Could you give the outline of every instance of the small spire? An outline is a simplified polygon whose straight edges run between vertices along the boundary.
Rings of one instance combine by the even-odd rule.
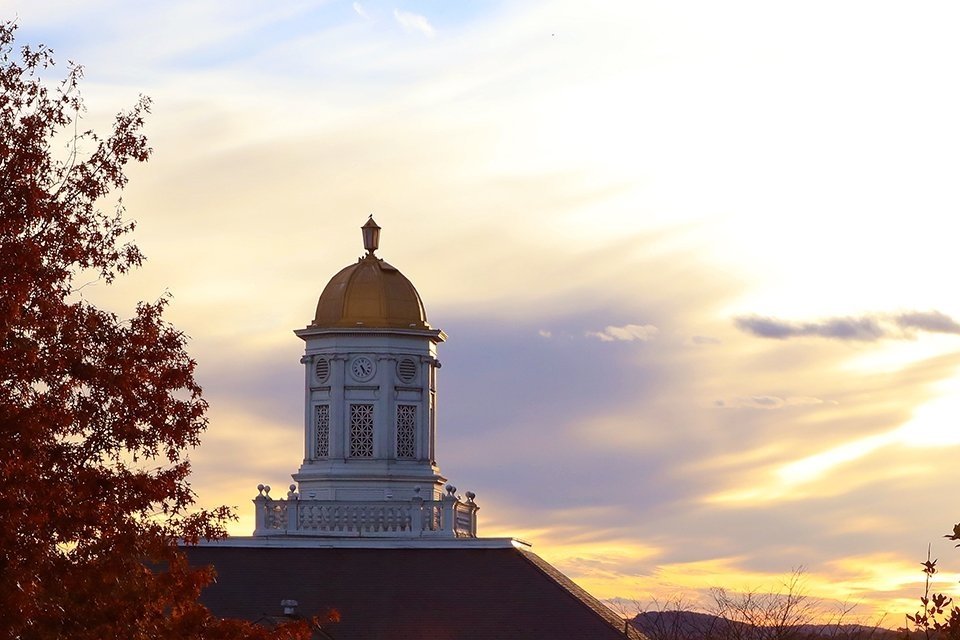
[[[372,256],[379,246],[379,238],[381,227],[379,227],[370,213],[368,220],[361,228],[363,239],[364,247],[369,255]]]

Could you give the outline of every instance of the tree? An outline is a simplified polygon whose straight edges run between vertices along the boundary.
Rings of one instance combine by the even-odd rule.
[[[931,550],[928,545],[927,560],[921,564],[925,579],[924,595],[920,597],[921,608],[913,614],[906,614],[907,625],[903,630],[906,636],[923,635],[926,640],[960,640],[960,608],[954,604],[952,598],[942,593],[931,592],[931,581],[938,571],[937,566],[938,559],[931,559]],[[952,533],[946,534],[945,538],[954,541],[960,540],[960,523],[954,525]]]
[[[269,631],[246,622],[218,620],[196,602],[200,591],[213,577],[210,568],[190,568],[177,544],[224,536],[228,509],[194,510],[186,449],[196,446],[206,425],[206,403],[194,376],[195,363],[185,351],[186,336],[163,319],[168,297],[139,304],[127,320],[89,303],[77,291],[78,276],[93,273],[106,284],[142,263],[143,256],[134,244],[124,241],[135,225],[125,219],[120,194],[127,182],[126,165],[147,160],[151,151],[142,130],[151,102],[143,97],[130,109],[117,115],[107,136],[77,129],[84,109],[78,88],[83,69],[71,63],[63,80],[52,85],[40,76],[55,64],[46,47],[14,47],[15,24],[0,24],[0,524],[0,638],[170,638],[310,637],[309,624],[302,622]],[[113,211],[102,210],[114,198]]]
[[[691,601],[680,598],[670,601],[652,603],[653,607],[637,608],[641,610],[633,619],[633,624],[651,640],[873,640],[894,635],[891,631],[881,629],[878,624],[864,625],[847,621],[854,606],[845,604],[835,607],[807,595],[803,570],[795,569],[782,583],[770,589],[751,589],[743,591],[732,591],[725,588],[711,588],[709,594],[709,603],[702,607]]]

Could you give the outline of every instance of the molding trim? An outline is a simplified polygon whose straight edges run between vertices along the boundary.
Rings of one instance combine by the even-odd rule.
[[[529,550],[533,545],[523,540],[510,537],[504,538],[455,538],[451,539],[433,538],[365,538],[361,537],[343,538],[323,537],[304,535],[287,534],[261,537],[229,537],[222,540],[202,540],[195,546],[204,547],[250,548],[350,548],[395,549],[413,548],[430,549],[495,548],[513,548]],[[180,547],[189,546],[181,543]]]

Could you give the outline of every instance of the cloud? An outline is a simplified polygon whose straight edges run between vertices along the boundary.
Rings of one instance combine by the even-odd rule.
[[[537,334],[546,339],[550,339],[552,336],[552,332],[548,330],[544,329],[540,329]]]
[[[645,342],[651,340],[659,333],[659,329],[653,325],[646,325],[629,324],[622,326],[608,326],[603,330],[598,332],[592,331],[587,331],[585,336],[597,338],[603,342],[622,341],[641,341]]]
[[[253,530],[251,500],[257,482],[269,482],[280,495],[303,456],[302,344],[289,330],[308,323],[325,280],[359,254],[356,207],[387,212],[385,256],[419,287],[431,319],[452,336],[441,348],[440,463],[456,484],[480,493],[482,527],[528,538],[601,596],[645,594],[647,584],[732,585],[756,572],[854,558],[885,550],[905,558],[942,526],[942,486],[960,485],[955,447],[933,446],[938,437],[955,438],[950,410],[923,417],[931,382],[952,374],[960,360],[901,371],[849,369],[841,340],[759,340],[715,316],[753,289],[749,278],[731,278],[727,260],[782,272],[799,308],[832,309],[875,320],[885,340],[923,331],[955,332],[956,321],[935,312],[874,316],[869,309],[939,308],[950,292],[928,274],[950,271],[950,233],[933,233],[956,194],[922,188],[949,163],[916,164],[915,135],[887,138],[885,144],[907,143],[907,152],[858,163],[846,150],[872,149],[877,127],[911,110],[895,103],[887,114],[861,107],[885,92],[858,91],[840,117],[831,109],[822,123],[795,90],[812,62],[800,43],[812,32],[835,39],[838,50],[821,49],[823,69],[839,86],[861,58],[844,58],[849,30],[811,10],[805,26],[776,33],[791,44],[779,92],[755,89],[753,62],[781,37],[753,41],[755,10],[716,9],[717,29],[685,28],[681,13],[628,21],[604,8],[584,14],[553,3],[514,5],[464,26],[448,14],[430,43],[379,17],[376,4],[358,0],[375,21],[362,23],[341,8],[294,2],[284,21],[243,2],[244,12],[205,11],[201,20],[110,12],[162,34],[174,23],[190,27],[158,50],[141,51],[143,33],[118,20],[90,21],[91,30],[66,29],[81,10],[59,0],[51,14],[58,53],[108,73],[96,87],[157,96],[157,155],[132,184],[127,204],[142,223],[137,234],[152,260],[125,289],[133,297],[170,289],[178,296],[170,317],[191,335],[211,411],[211,428],[194,456],[198,493],[216,504],[240,504],[237,535]],[[891,446],[829,467],[817,456],[917,419],[917,449]],[[641,349],[611,344],[621,338],[603,322],[663,318],[677,329]],[[873,209],[862,199],[919,212],[910,225],[871,224],[877,242],[859,242],[865,218],[844,211]],[[819,209],[817,221],[781,235],[767,213],[773,201],[792,213]],[[954,133],[948,100],[930,100],[946,118],[924,118],[935,151]],[[742,140],[744,132],[765,133],[785,112],[799,116],[795,138]],[[807,319],[839,333],[812,310],[770,320],[789,338]],[[769,487],[784,499],[716,503],[703,498]],[[545,23],[576,32],[581,46],[541,47]],[[783,485],[779,470],[803,474],[802,460],[821,461],[822,475],[807,483]],[[939,86],[910,71],[930,66],[900,65],[917,101]],[[679,47],[691,56],[692,75],[655,61]],[[299,230],[317,225],[317,198],[324,202],[323,242],[303,242]],[[798,202],[793,178],[812,167],[817,186]],[[679,342],[696,332],[723,340],[697,349]],[[638,578],[630,583],[601,562],[607,554]],[[732,57],[723,20],[743,32]],[[789,409],[791,398],[829,398],[824,404]],[[823,242],[817,261],[801,261],[802,247]],[[796,170],[768,161],[786,147]],[[17,0],[26,17],[48,3]],[[885,70],[885,43],[878,36],[876,69]],[[740,161],[717,168],[730,149],[741,149]],[[608,56],[611,39],[636,55]],[[918,35],[935,22],[914,11]],[[823,149],[829,140],[832,159],[794,152]],[[682,220],[718,222],[661,230]],[[715,210],[746,211],[724,223]],[[740,180],[762,175],[759,192]],[[890,246],[913,252],[888,261]],[[607,541],[621,551],[579,546]],[[828,575],[833,584],[849,580],[842,571]],[[431,175],[430,197],[424,198],[423,175]],[[717,410],[715,398],[743,409]],[[265,227],[263,209],[279,212]],[[867,580],[854,591],[870,599]]]
[[[738,397],[728,400],[715,400],[715,406],[723,408],[731,408],[735,409],[740,408],[770,410],[794,406],[803,406],[823,404],[823,400],[819,398],[806,396],[794,396],[783,398],[783,397],[764,395],[755,395],[751,396]]]
[[[690,338],[688,342],[689,344],[698,346],[707,345],[721,344],[723,342],[718,338],[708,336],[696,335]]]
[[[783,339],[805,336],[812,336],[838,340],[872,342],[883,339],[909,339],[918,331],[937,333],[960,334],[960,323],[939,311],[918,312],[913,311],[894,314],[868,314],[857,317],[835,317],[813,322],[797,322],[755,315],[735,317],[735,325],[743,331],[763,338]]]
[[[904,329],[914,329],[931,332],[941,333],[960,334],[960,323],[945,314],[937,311],[919,312],[914,311],[902,313],[894,317],[896,324]]]
[[[397,22],[408,32],[416,31],[421,33],[428,37],[432,37],[436,34],[433,27],[425,16],[396,9],[394,9],[394,16]]]
[[[359,2],[353,2],[352,7],[353,9],[361,18],[369,20],[370,16],[364,8]]]

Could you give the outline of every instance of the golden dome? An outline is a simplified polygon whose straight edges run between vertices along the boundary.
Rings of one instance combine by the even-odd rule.
[[[310,327],[315,328],[337,327],[370,328],[429,329],[421,298],[411,282],[397,269],[374,255],[376,244],[375,240],[371,243],[364,242],[368,253],[356,263],[343,269],[334,276],[325,287],[318,301],[315,317]],[[372,217],[365,227],[375,226]]]

